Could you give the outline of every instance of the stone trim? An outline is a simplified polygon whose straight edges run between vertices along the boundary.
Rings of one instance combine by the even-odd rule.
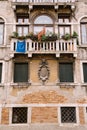
[[[80,107],[83,108],[84,116],[85,116],[84,119],[86,124],[86,119],[87,119],[85,115],[87,104],[8,104],[10,105],[6,105],[5,108],[9,108],[9,125],[30,125],[28,124],[32,123],[32,108],[36,107],[37,108],[41,108],[39,107],[43,108],[50,107],[48,108],[53,107],[55,108],[56,106],[57,110],[57,122],[59,126],[71,126],[71,125],[72,124],[72,126],[74,126],[80,125],[80,116],[82,116],[78,114],[80,114],[79,109]],[[22,124],[24,123],[20,124],[12,124],[12,107],[28,107],[27,122],[26,124]],[[76,109],[76,123],[64,123],[61,122],[61,110],[60,112],[61,108],[62,107],[75,107]],[[0,113],[2,109],[1,107],[3,106],[0,106]],[[0,123],[1,121],[1,116],[0,118]]]

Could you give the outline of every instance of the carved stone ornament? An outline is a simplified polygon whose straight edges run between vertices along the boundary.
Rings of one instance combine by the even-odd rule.
[[[43,58],[40,64],[39,71],[38,70],[39,79],[42,80],[43,84],[49,77],[49,71],[47,61],[44,59]]]

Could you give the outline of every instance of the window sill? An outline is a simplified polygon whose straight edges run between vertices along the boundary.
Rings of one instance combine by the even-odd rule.
[[[5,86],[4,85],[4,84],[0,83],[0,88]]]
[[[24,83],[26,82],[21,82],[19,83],[11,83],[11,86],[14,87],[18,87],[19,88],[24,87],[28,87],[32,84],[29,82]]]
[[[81,86],[83,87],[87,87],[87,83],[82,83]]]
[[[78,84],[75,83],[69,82],[66,82],[68,83],[64,82],[59,83],[61,82],[57,83],[57,86],[60,86],[60,88],[76,88],[74,87]]]
[[[60,126],[69,126],[67,127],[77,126],[79,124],[75,123],[71,122],[73,123],[61,123]]]
[[[87,49],[87,44],[82,44],[77,46],[80,48],[85,48],[86,47]]]

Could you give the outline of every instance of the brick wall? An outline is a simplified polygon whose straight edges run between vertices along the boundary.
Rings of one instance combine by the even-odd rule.
[[[36,107],[32,108],[32,120],[31,118],[32,123],[57,123],[58,122],[57,115],[57,108],[55,107]]]
[[[67,102],[67,98],[61,95],[54,91],[38,91],[40,92],[36,92],[31,94],[26,94],[23,98],[21,102],[22,103],[66,103]]]
[[[9,124],[9,108],[2,108],[1,120],[1,124]]]
[[[80,124],[83,125],[85,124],[85,120],[84,109],[83,107],[79,107],[79,112]]]

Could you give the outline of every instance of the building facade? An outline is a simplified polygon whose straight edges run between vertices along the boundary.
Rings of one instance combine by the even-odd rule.
[[[0,130],[13,130],[17,129],[32,130],[68,130],[83,130],[87,130],[87,4],[86,0],[36,0],[1,0],[0,3]]]

